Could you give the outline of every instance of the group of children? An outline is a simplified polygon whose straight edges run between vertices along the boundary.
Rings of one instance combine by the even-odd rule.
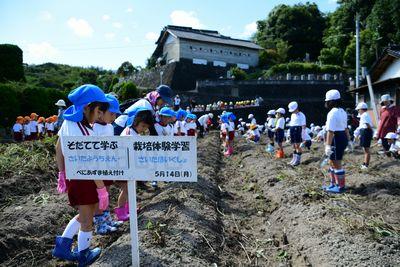
[[[31,115],[23,117],[24,116],[18,116],[15,123],[12,128],[13,136],[14,141],[18,142],[35,140],[42,139],[47,136],[53,136],[57,127],[57,123],[58,117],[55,115],[48,117],[49,118],[40,117],[35,113],[31,113]]]

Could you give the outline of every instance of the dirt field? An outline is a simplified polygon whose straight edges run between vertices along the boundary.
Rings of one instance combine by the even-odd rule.
[[[343,195],[329,195],[322,192],[321,188],[324,172],[320,170],[319,163],[322,153],[321,145],[316,144],[311,150],[304,153],[303,165],[295,168],[286,165],[290,159],[276,160],[264,151],[264,145],[250,144],[241,139],[236,142],[235,153],[230,159],[223,158],[217,133],[213,133],[204,139],[199,140],[198,155],[199,183],[164,183],[158,191],[151,189],[139,192],[138,197],[143,209],[139,216],[139,230],[141,262],[143,266],[400,266],[400,163],[377,155],[375,149],[370,170],[364,174],[359,170],[362,154],[358,149],[345,157],[349,190]],[[0,145],[0,264],[4,266],[60,266],[66,263],[52,259],[51,250],[56,234],[60,234],[74,212],[67,204],[66,197],[56,194],[56,171],[53,157],[54,151],[51,144],[38,144]],[[95,266],[130,266],[130,246],[129,225],[125,224],[118,232],[108,236],[96,236],[94,242],[105,249]]]

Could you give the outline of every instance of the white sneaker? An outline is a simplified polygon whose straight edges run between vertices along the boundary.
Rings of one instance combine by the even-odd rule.
[[[368,166],[367,166],[363,164],[364,165],[361,165],[360,169],[363,170],[368,170]]]

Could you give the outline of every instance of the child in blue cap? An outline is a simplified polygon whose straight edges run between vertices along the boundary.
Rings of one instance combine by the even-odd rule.
[[[194,114],[190,114],[192,113],[188,114],[187,115],[184,124],[184,130],[187,136],[197,136],[197,126],[196,122],[197,116]]]
[[[174,135],[177,136],[184,136],[185,134],[184,127],[184,123],[183,123],[187,115],[187,112],[181,109],[179,109],[176,113],[176,121],[174,125]]]
[[[116,118],[121,112],[119,109],[119,104],[118,100],[115,96],[110,94],[105,95],[109,102],[109,106],[108,110],[101,115],[97,121],[93,124],[93,129],[98,136],[114,136],[114,128],[112,124]],[[103,210],[97,209],[95,215],[94,220],[95,232],[98,234],[105,234],[115,232],[122,223],[121,221],[114,221],[112,218],[109,210]],[[105,186],[106,186],[107,192],[110,192],[109,188],[114,182],[110,180],[105,180],[107,181],[103,181]],[[118,186],[122,187],[127,189],[127,182],[117,182]]]
[[[230,156],[233,152],[233,148],[231,144],[233,142],[234,136],[234,129],[236,128],[233,128],[230,122],[234,117],[231,115],[235,116],[230,112],[226,112],[225,114],[221,115],[221,137],[222,137],[225,149],[224,155],[226,156]]]
[[[158,136],[173,136],[174,134],[174,130],[172,125],[171,124],[174,119],[175,119],[176,115],[176,114],[171,108],[167,107],[163,107],[159,112],[159,121],[155,123],[155,128],[158,134]]]
[[[71,206],[76,208],[79,212],[68,224],[62,235],[56,237],[56,245],[52,252],[53,256],[63,260],[78,261],[79,266],[84,266],[89,265],[97,259],[101,252],[100,248],[90,249],[92,236],[93,218],[97,203],[100,209],[107,209],[109,200],[107,191],[102,181],[84,180],[72,180],[66,181],[65,170],[65,163],[61,144],[64,136],[84,136],[97,135],[93,130],[92,125],[109,107],[109,102],[102,90],[98,86],[87,84],[74,89],[68,96],[73,105],[68,108],[63,115],[64,121],[58,133],[59,139],[56,145],[56,158],[59,171],[58,178],[58,191],[61,193],[67,192],[69,200]],[[71,251],[73,237],[78,233],[77,248],[76,252]]]

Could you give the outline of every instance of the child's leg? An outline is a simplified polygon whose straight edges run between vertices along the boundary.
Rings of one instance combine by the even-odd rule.
[[[95,205],[80,205],[79,207],[78,205],[79,213],[79,219],[81,226],[78,235],[78,250],[79,252],[84,250],[90,247],[92,237],[93,223],[93,218],[95,210]]]
[[[72,218],[66,227],[62,235],[62,237],[68,238],[71,239],[77,234],[78,234],[79,228],[80,230],[81,225],[79,221],[79,215],[76,215],[76,216]]]
[[[127,182],[121,182],[117,184],[120,186],[121,190],[121,191],[118,198],[118,207],[124,207],[125,205],[128,201],[128,193]]]
[[[370,162],[370,148],[364,148],[364,165],[368,167]]]

